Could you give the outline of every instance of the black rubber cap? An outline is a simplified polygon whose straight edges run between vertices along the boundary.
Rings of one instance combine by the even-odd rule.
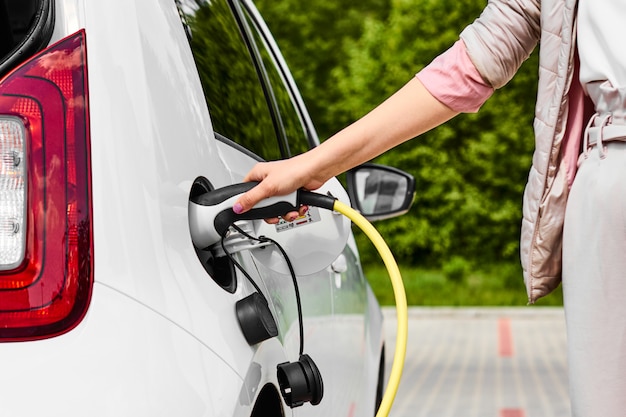
[[[309,401],[313,405],[319,404],[323,396],[323,381],[319,370],[308,354],[302,354],[297,362],[290,363],[288,362],[282,363],[277,366],[277,376],[282,396],[287,404],[292,408],[300,406]]]
[[[263,296],[256,292],[240,300],[236,304],[236,313],[242,331],[247,342],[251,345],[259,343],[270,338],[278,335],[278,330],[266,300]]]

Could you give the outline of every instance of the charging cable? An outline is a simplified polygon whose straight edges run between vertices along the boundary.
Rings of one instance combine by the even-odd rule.
[[[272,243],[278,248],[288,266],[294,287],[299,327],[299,356],[303,355],[304,347],[304,330],[301,298],[296,275],[291,262],[286,252],[280,244],[274,240],[265,236],[254,237],[246,232],[235,224],[230,226],[242,235],[251,240],[257,241],[261,243]],[[222,238],[222,248],[231,261],[244,275],[262,297],[265,298],[261,290],[244,268],[236,261],[234,257],[227,249],[224,244],[224,238]]]
[[[395,299],[397,320],[397,331],[395,351],[389,380],[383,396],[382,401],[375,417],[387,417],[390,411],[398,389],[402,374],[406,354],[406,350],[408,335],[408,311],[405,291],[401,275],[397,264],[388,246],[382,237],[369,221],[358,212],[347,205],[336,199],[333,205],[334,210],[346,216],[366,234],[378,251],[388,271],[392,285]]]

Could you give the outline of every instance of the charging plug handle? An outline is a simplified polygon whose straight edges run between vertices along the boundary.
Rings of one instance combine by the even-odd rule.
[[[239,214],[235,213],[232,209],[232,205],[237,197],[256,186],[259,182],[247,182],[229,185],[194,197],[190,200],[197,205],[205,207],[211,207],[217,211],[214,218],[214,228],[218,235],[223,236],[231,224],[239,220],[253,220],[277,217],[292,211],[298,211],[300,205],[308,205],[333,210],[335,198],[301,189],[286,196],[272,197],[262,201],[249,211]]]

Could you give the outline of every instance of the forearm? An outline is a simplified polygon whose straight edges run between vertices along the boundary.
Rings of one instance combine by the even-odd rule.
[[[309,157],[312,162],[311,167],[315,167],[316,175],[321,180],[326,180],[371,159],[400,144],[438,126],[459,113],[451,109],[436,99],[431,94],[417,78],[413,78],[403,87],[368,114],[339,132],[324,142],[318,147],[309,152]]]
[[[462,53],[446,55],[449,59],[439,60],[426,71],[422,71],[430,91],[418,77],[412,79],[393,95],[368,114],[325,141],[319,146],[307,152],[288,159],[258,164],[245,176],[244,181],[260,181],[259,185],[242,195],[232,208],[238,213],[248,210],[264,198],[287,194],[303,187],[314,191],[331,178],[365,162],[404,142],[440,125],[463,111],[476,111],[494,89],[485,85],[461,46],[451,50]],[[288,213],[292,217],[299,213]]]

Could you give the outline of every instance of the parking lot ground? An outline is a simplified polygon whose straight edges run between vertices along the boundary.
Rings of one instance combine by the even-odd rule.
[[[568,417],[570,413],[567,376],[565,320],[562,308],[553,308],[529,306],[516,308],[409,308],[409,330],[407,354],[402,380],[389,417]],[[396,326],[396,313],[394,307],[384,307],[387,361],[386,371],[388,376],[395,348]]]

